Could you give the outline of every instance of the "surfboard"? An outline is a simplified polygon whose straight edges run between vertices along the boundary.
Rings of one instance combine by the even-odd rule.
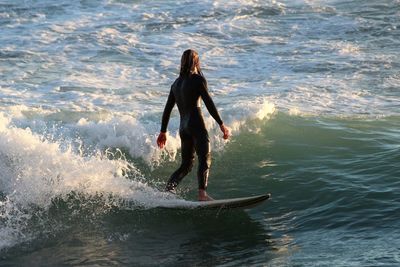
[[[171,209],[176,209],[189,210],[194,209],[209,210],[218,209],[216,210],[227,209],[235,209],[240,208],[247,209],[252,208],[262,203],[270,198],[272,194],[268,194],[246,197],[226,199],[215,200],[209,201],[186,201],[177,203],[174,205],[165,206],[164,208]]]

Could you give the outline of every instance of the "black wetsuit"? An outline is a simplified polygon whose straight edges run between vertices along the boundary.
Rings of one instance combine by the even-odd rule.
[[[169,119],[172,109],[176,102],[180,115],[180,127],[179,131],[181,140],[181,149],[182,161],[181,165],[171,176],[167,184],[167,190],[173,190],[178,184],[191,170],[193,166],[195,152],[197,153],[199,164],[197,173],[199,189],[205,190],[207,186],[208,175],[211,162],[210,143],[208,133],[203,118],[200,105],[200,98],[203,100],[212,117],[216,120],[219,125],[223,123],[214,104],[208,92],[207,83],[204,77],[197,74],[193,74],[187,77],[179,77],[172,85],[164,111],[162,119],[161,131],[166,132]]]

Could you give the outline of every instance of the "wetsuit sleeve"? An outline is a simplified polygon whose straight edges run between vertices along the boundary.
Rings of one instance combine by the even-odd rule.
[[[202,79],[200,86],[200,94],[210,114],[216,121],[220,126],[221,124],[222,126],[223,122],[213,101],[208,91],[207,83],[205,79]]]
[[[167,127],[169,120],[171,112],[175,104],[175,98],[171,88],[166,105],[165,106],[162,118],[161,128],[161,132],[165,132],[167,131]]]

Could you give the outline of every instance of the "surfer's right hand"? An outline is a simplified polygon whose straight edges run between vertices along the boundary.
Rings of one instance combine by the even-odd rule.
[[[228,127],[226,127],[223,123],[222,125],[221,123],[220,128],[223,133],[223,139],[225,139],[225,140],[229,138],[230,136],[230,132]]]
[[[165,146],[166,142],[167,139],[166,134],[165,132],[160,132],[160,133],[157,139],[157,144],[160,149],[161,149]]]

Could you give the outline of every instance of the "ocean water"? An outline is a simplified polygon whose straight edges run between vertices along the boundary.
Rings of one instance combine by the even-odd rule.
[[[317,0],[270,1],[244,0],[202,0],[198,1],[84,0],[2,0],[0,4],[0,266],[400,266],[400,2],[396,0],[373,1]],[[215,199],[271,193],[272,199],[254,209],[219,212],[173,211],[161,208],[196,199],[197,180],[193,171],[179,186],[177,197],[162,192],[166,181],[179,164],[180,141],[177,132],[179,121],[177,110],[172,111],[166,150],[158,150],[155,142],[169,88],[177,75],[182,52],[189,47],[197,50],[213,97],[224,121],[232,129],[232,138],[225,143],[216,124],[204,109],[213,149],[213,161],[208,191]]]

